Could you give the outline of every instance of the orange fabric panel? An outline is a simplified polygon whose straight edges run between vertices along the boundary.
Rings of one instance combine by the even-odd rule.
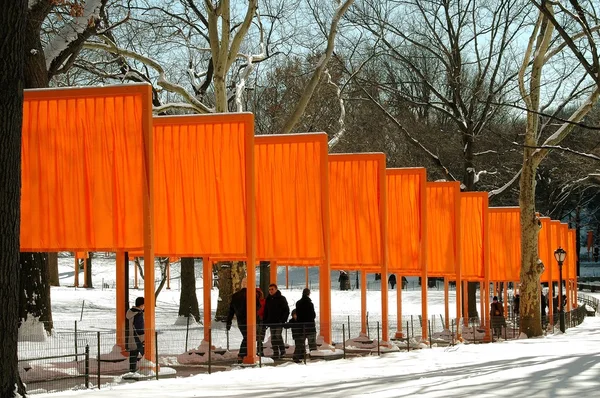
[[[540,282],[549,282],[550,278],[557,280],[559,275],[555,274],[551,275],[552,265],[555,261],[553,253],[555,249],[551,248],[550,243],[550,223],[551,219],[548,217],[540,217],[541,227],[538,237],[538,256],[544,265],[544,271],[541,276]]]
[[[549,236],[550,261],[552,281],[559,281],[559,273],[558,264],[554,256],[554,251],[561,245],[560,230],[560,221],[555,220],[551,220],[549,224],[550,224],[550,238]]]
[[[570,256],[569,269],[568,273],[569,279],[576,280],[577,278],[577,268],[576,264],[578,259],[579,252],[576,245],[576,230],[572,229],[569,229],[568,234],[568,250],[569,251],[568,256]]]
[[[253,114],[230,114],[154,117],[154,206],[155,250],[156,256],[201,257],[207,256],[227,259],[246,259],[246,178],[247,159],[252,159],[254,124]]]
[[[520,280],[521,256],[520,211],[518,207],[491,207],[488,211],[490,239],[490,271],[489,280],[495,282]]]
[[[257,216],[257,259],[276,261],[288,264],[321,264],[325,256],[322,202],[323,185],[327,183],[327,135],[323,133],[313,134],[267,135],[255,137],[256,212]]]
[[[425,168],[403,168],[399,169],[386,169],[387,212],[388,227],[387,231],[388,271],[405,276],[421,276],[421,249],[423,228],[422,221],[423,210],[422,205],[422,197],[425,193],[426,172]]]
[[[23,104],[21,219],[20,243],[22,251],[113,251],[144,248],[143,216],[146,170],[145,140],[150,138],[151,99],[149,84],[91,88],[25,90]]]
[[[331,263],[332,269],[359,270],[371,268],[376,268],[382,264],[383,260],[381,253],[381,218],[384,213],[385,209],[380,208],[380,196],[386,193],[380,191],[381,182],[385,180],[385,154],[335,154],[329,155],[329,190],[331,253]]]
[[[569,229],[567,223],[561,223],[559,226],[559,236],[560,242],[559,244],[567,253],[565,260],[563,264],[562,275],[563,280],[568,280],[569,270],[571,266],[572,257],[574,253],[570,251],[568,237]],[[559,280],[557,275],[556,280]]]
[[[461,276],[463,280],[470,280],[474,281],[483,279],[485,275],[484,262],[484,229],[485,225],[488,221],[484,218],[487,214],[488,200],[488,194],[485,192],[465,192],[460,194],[460,217],[459,217],[461,236],[460,242],[461,246],[460,255]]]
[[[427,237],[427,272],[429,276],[454,276],[456,273],[456,246],[457,242],[456,229],[456,203],[459,199],[460,185],[458,182],[427,182],[426,187]]]
[[[89,257],[88,252],[76,252],[75,254],[75,258],[78,259],[88,259]]]

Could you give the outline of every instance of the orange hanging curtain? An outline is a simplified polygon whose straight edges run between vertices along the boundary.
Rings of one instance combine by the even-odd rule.
[[[332,269],[349,269],[381,272],[381,265],[385,262],[381,239],[383,223],[386,223],[385,212],[385,206],[381,207],[381,196],[386,194],[380,187],[385,185],[385,155],[377,153],[367,154],[329,154],[329,190],[331,253],[331,261]]]
[[[485,192],[465,192],[460,194],[460,214],[459,221],[461,225],[460,229],[461,233],[461,244],[460,257],[461,275],[463,280],[477,281],[483,279],[485,275],[485,270],[484,263],[485,259],[484,248],[484,239],[487,239],[484,232],[485,227],[488,222],[487,218],[488,202],[488,194]]]
[[[150,146],[151,134],[151,94],[149,84],[107,87],[25,90],[24,95],[22,137],[22,150],[21,228],[20,233],[21,251],[118,251],[144,248],[144,195],[148,195],[146,181],[150,171],[146,151]]]
[[[540,217],[541,228],[538,237],[538,256],[544,265],[544,270],[540,279],[541,282],[549,282],[553,277],[555,281],[558,277],[558,274],[553,274],[553,264],[555,261],[553,252],[556,248],[551,248],[550,233],[550,225],[551,219],[548,217]]]
[[[518,207],[490,207],[488,213],[489,220],[490,244],[490,274],[489,279],[496,282],[520,280],[521,258],[520,211]]]
[[[569,269],[568,273],[569,279],[573,280],[577,280],[577,264],[579,253],[576,246],[576,230],[572,229],[568,229],[568,245],[566,250],[568,250],[568,256],[570,256]]]
[[[456,254],[457,246],[456,210],[459,199],[460,185],[458,182],[427,182],[426,188],[427,232],[427,270],[428,276],[449,277],[456,275]]]
[[[325,247],[323,221],[324,206],[328,205],[328,199],[325,195],[328,178],[327,170],[328,142],[326,133],[309,134],[267,135],[255,137],[256,208],[257,220],[257,259],[275,261],[288,265],[295,264],[321,264],[325,258]]]
[[[423,198],[425,194],[426,172],[425,168],[395,168],[386,170],[387,212],[388,227],[387,231],[388,267],[388,272],[406,276],[421,276],[422,270],[422,253],[421,246],[423,238]]]
[[[226,259],[245,260],[247,251],[246,238],[247,213],[246,198],[248,186],[246,170],[254,170],[254,166],[247,163],[253,159],[253,114],[230,114],[154,117],[154,160],[155,164],[154,181],[155,239],[156,255],[163,256],[194,257],[212,256]]]

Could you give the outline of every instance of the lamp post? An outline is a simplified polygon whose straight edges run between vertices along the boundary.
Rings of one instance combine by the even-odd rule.
[[[560,328],[561,332],[565,333],[565,321],[563,304],[562,291],[562,269],[563,263],[566,257],[567,253],[563,248],[559,246],[557,250],[554,253],[555,258],[558,263],[559,269],[559,287],[558,298],[560,307],[559,308],[559,316]]]

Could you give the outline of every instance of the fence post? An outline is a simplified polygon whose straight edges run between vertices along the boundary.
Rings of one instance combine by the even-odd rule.
[[[348,338],[351,339],[351,335],[350,322],[350,315],[348,315]]]
[[[410,334],[409,323],[407,320],[407,334],[406,338],[407,346],[407,352],[411,351],[410,350]],[[411,318],[412,320],[412,315]]]
[[[429,337],[430,347],[431,349],[432,347],[432,329],[430,321],[428,320]],[[435,319],[435,318],[436,317],[432,318]]]
[[[100,389],[100,385],[101,381],[100,377],[101,371],[100,359],[100,355],[101,339],[100,341],[101,336],[100,332],[97,332],[97,377],[98,389]]]
[[[211,347],[212,349],[212,328],[209,327],[209,335],[208,358],[208,373],[211,374],[211,363],[212,355],[211,357],[212,352]],[[227,343],[229,349],[229,336],[227,331]]]
[[[158,361],[159,357],[158,338],[158,333],[156,329],[155,332],[155,360],[156,378],[158,381],[159,377],[159,365]]]
[[[346,359],[346,347],[345,342],[346,338],[345,331],[345,324],[342,324],[343,342],[342,341],[343,347],[343,359]]]
[[[75,354],[75,361],[79,360],[78,359],[78,355],[77,357],[78,351],[78,344],[77,339],[78,335],[77,330],[77,322],[75,319],[74,324],[74,336]]]
[[[85,301],[85,300],[82,301],[82,305],[80,317],[80,321],[82,321],[83,313],[84,309]]]
[[[230,348],[229,339],[229,330],[226,330],[226,346],[228,352]],[[212,330],[212,328],[209,329]]]
[[[475,345],[476,343],[476,329],[474,324],[473,326],[473,341]]]
[[[85,386],[87,390],[89,387],[89,345],[86,344],[85,349]]]
[[[377,351],[379,357],[380,355],[380,323],[381,322],[377,321]]]
[[[452,346],[455,345],[455,341],[454,326],[454,319],[452,319],[451,322],[451,330]]]
[[[367,337],[371,338],[370,337],[369,322],[369,314],[367,311],[366,316],[366,323]]]

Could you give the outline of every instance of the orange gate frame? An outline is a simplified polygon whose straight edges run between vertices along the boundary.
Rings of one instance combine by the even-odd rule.
[[[461,247],[460,239],[461,235],[460,229],[461,225],[456,219],[460,214],[460,182],[426,182],[427,232],[426,248],[427,252],[427,277],[443,277],[445,290],[445,318],[449,320],[449,304],[448,279],[454,277],[456,281],[456,298],[457,318],[461,312],[461,297],[462,283],[459,251]],[[428,284],[427,279],[421,283]]]
[[[402,276],[420,276],[422,281],[427,281],[426,242],[427,237],[426,230],[427,221],[426,202],[426,168],[387,168],[386,173],[387,213],[387,232],[386,241],[388,257],[388,272],[397,274],[398,281],[397,296],[397,327],[396,338],[404,337],[402,331]],[[426,334],[422,337],[427,339],[427,321],[428,317],[427,306],[427,283],[421,283],[422,313],[422,330]]]
[[[153,175],[151,85],[146,84],[128,84],[117,86],[24,90],[22,141],[21,251],[112,251],[143,250],[146,276],[154,280],[153,225]],[[153,283],[144,292],[146,308],[146,329],[155,330],[155,309]],[[123,330],[125,317],[124,294],[117,295],[117,327]],[[147,339],[145,356],[151,363],[154,358],[154,339]],[[123,344],[124,335],[117,334],[117,344]],[[122,222],[126,215],[128,222]]]
[[[386,180],[385,173],[386,159],[384,153],[363,153],[359,154],[329,154],[329,186],[331,269],[342,269],[381,272],[382,312],[382,334],[385,342],[389,337],[388,333],[387,250],[386,240],[387,232]],[[362,301],[363,312],[362,316],[363,332],[365,328],[365,297]]]
[[[245,363],[256,363],[256,297],[255,292],[256,228],[254,141],[254,119],[251,113],[230,113],[202,115],[154,117],[154,128],[156,165],[155,188],[156,209],[157,253],[162,256],[203,257],[204,317],[205,340],[207,341],[211,323],[210,298],[213,259],[246,261],[247,271],[247,326],[248,353]],[[197,229],[198,218],[205,228]],[[240,220],[243,220],[244,228],[239,228]]]
[[[257,222],[257,259],[271,261],[270,273],[272,284],[277,282],[277,263],[284,263],[288,265],[319,265],[320,285],[326,287],[331,286],[330,263],[328,157],[328,138],[326,133],[309,133],[307,134],[267,135],[255,137],[256,206]],[[326,343],[331,344],[331,288],[320,288],[320,333]]]

